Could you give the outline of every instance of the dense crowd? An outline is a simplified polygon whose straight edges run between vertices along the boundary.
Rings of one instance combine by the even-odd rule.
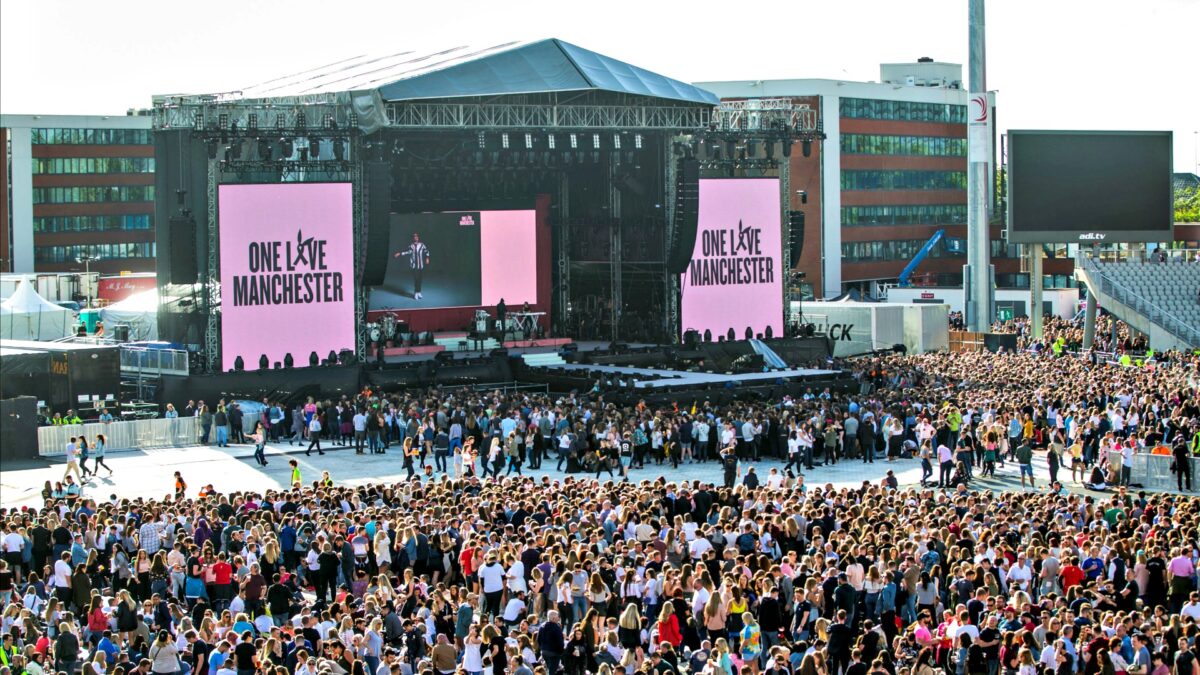
[[[15,672],[156,673],[418,675],[705,673],[712,675],[978,675],[1200,675],[1196,662],[1199,501],[1183,495],[1152,495],[1121,485],[1082,496],[1062,489],[1057,465],[1090,486],[1131,482],[1107,456],[1164,449],[1184,457],[1200,452],[1197,358],[1178,354],[1158,355],[1152,364],[1130,367],[1043,353],[896,355],[854,362],[866,395],[815,391],[773,402],[701,402],[687,406],[621,406],[597,396],[457,391],[360,395],[286,409],[268,402],[249,442],[344,442],[408,466],[412,480],[343,488],[325,478],[279,491],[192,494],[177,473],[175,495],[154,501],[93,498],[47,486],[45,508],[6,512],[0,590],[3,649],[0,668]],[[805,471],[817,462],[908,458],[939,469],[939,488],[898,489],[893,479],[855,489],[820,488]],[[1005,460],[1020,463],[1023,484],[1032,452],[1045,453],[1052,478],[1015,493],[972,492],[971,478]],[[655,477],[673,464],[720,461],[723,480],[681,482]],[[597,479],[521,476],[547,458],[566,469],[597,471]],[[767,457],[788,458],[789,465],[760,477],[752,465]],[[197,402],[181,414],[206,415]]]

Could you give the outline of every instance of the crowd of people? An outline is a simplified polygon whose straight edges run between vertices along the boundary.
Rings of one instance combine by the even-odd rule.
[[[1166,448],[1184,459],[1200,453],[1200,359],[1172,352],[1135,368],[1041,350],[1032,352],[895,355],[851,362],[868,394],[811,390],[779,401],[707,401],[658,408],[618,405],[599,396],[456,391],[360,395],[286,409],[267,400],[250,443],[291,442],[320,451],[322,438],[405,464],[410,478],[391,485],[338,486],[327,476],[305,485],[295,464],[289,490],[191,493],[177,473],[174,493],[160,500],[97,499],[47,488],[43,508],[4,511],[0,671],[15,673],[278,675],[503,675],[699,673],[721,675],[1198,675],[1200,500],[1181,494],[1145,494],[1107,457]],[[816,462],[922,461],[931,484],[900,488],[894,478],[852,489],[818,485]],[[1018,462],[1024,491],[972,491],[972,477],[1008,460]],[[660,477],[679,462],[719,462],[719,482]],[[1103,492],[1066,490],[1059,466],[1092,488],[1094,470],[1115,472]],[[597,477],[521,475],[548,459],[564,469],[597,471]],[[1033,480],[1031,453],[1045,453],[1051,480]],[[206,414],[198,401],[176,414]],[[767,459],[789,460],[759,475]]]

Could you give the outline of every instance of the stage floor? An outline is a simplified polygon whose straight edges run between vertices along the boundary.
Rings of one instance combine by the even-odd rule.
[[[843,371],[801,368],[763,372],[735,374],[677,371],[630,367],[583,364],[564,364],[553,367],[569,370],[597,371],[635,377],[657,377],[661,379],[637,381],[635,388],[642,389],[653,389],[683,385],[687,386],[751,382],[758,383],[780,379],[839,375]]]

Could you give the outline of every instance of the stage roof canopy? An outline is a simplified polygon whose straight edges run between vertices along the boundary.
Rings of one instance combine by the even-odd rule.
[[[512,42],[482,49],[458,47],[430,54],[407,51],[385,56],[358,56],[215,96],[220,100],[263,99],[370,91],[377,91],[383,101],[393,102],[594,90],[659,98],[694,104],[716,105],[720,102],[715,94],[556,39],[530,42]]]

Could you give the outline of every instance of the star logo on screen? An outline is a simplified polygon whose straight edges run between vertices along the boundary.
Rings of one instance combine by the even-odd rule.
[[[290,265],[293,269],[300,266],[302,264],[311,266],[313,261],[313,257],[312,253],[314,245],[314,238],[310,237],[306,239],[303,237],[302,230],[298,229],[296,238],[297,243],[295,259],[289,261]]]
[[[743,221],[739,220],[737,241],[734,247],[734,255],[741,251],[749,251],[751,248],[751,227],[744,226]]]

